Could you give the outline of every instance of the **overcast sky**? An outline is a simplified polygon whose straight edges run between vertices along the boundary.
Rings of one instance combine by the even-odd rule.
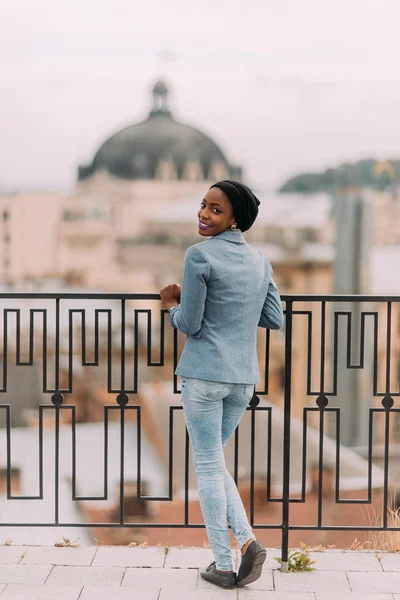
[[[178,0],[0,0],[0,188],[72,190],[78,164],[89,162],[100,143],[115,131],[146,116],[151,104],[150,87],[156,78],[164,76],[171,86],[171,109],[177,119],[200,128],[216,140],[231,160],[244,166],[248,181],[258,186],[273,187],[298,170],[318,170],[341,161],[373,156],[383,158],[400,156],[400,0]],[[161,51],[169,50],[170,60],[160,60]]]

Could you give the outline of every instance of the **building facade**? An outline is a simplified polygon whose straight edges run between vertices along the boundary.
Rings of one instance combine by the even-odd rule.
[[[90,284],[94,283],[95,273],[109,271],[114,287],[119,287],[118,282],[123,285],[125,272],[135,272],[148,289],[150,282],[138,274],[149,269],[137,260],[129,267],[124,257],[125,251],[142,238],[147,222],[169,206],[191,197],[201,198],[209,185],[216,180],[227,178],[241,179],[241,168],[231,164],[224,153],[215,142],[199,130],[175,120],[169,107],[169,92],[164,82],[158,81],[152,89],[153,103],[147,118],[114,134],[101,145],[90,164],[79,167],[77,184],[74,193],[64,200],[60,226],[61,272],[75,271]],[[157,250],[153,249],[152,262],[157,263]]]

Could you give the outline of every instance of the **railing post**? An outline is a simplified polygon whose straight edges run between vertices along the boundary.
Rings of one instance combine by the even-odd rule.
[[[283,483],[282,526],[282,544],[281,571],[285,573],[288,572],[288,555],[289,533],[290,479],[290,432],[291,410],[291,387],[292,353],[292,327],[293,305],[292,300],[286,300],[285,346],[284,396],[284,420],[283,443]]]

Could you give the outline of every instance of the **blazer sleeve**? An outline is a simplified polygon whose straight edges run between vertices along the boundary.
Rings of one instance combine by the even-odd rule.
[[[210,274],[210,266],[208,261],[201,250],[195,246],[191,246],[186,252],[184,263],[183,278],[180,305],[170,311],[170,323],[176,329],[189,336],[198,338],[201,337],[201,329],[204,312],[207,293],[207,284]]]
[[[279,292],[277,287],[275,281],[271,278],[259,321],[258,326],[260,327],[278,330],[283,326],[284,320],[282,306]],[[271,275],[272,273],[272,266],[271,268]]]

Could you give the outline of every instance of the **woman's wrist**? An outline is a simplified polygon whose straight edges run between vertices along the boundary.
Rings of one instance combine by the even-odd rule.
[[[171,303],[166,303],[165,305],[167,310],[170,311],[171,311],[171,309],[179,306],[180,305],[176,302],[169,302]]]

